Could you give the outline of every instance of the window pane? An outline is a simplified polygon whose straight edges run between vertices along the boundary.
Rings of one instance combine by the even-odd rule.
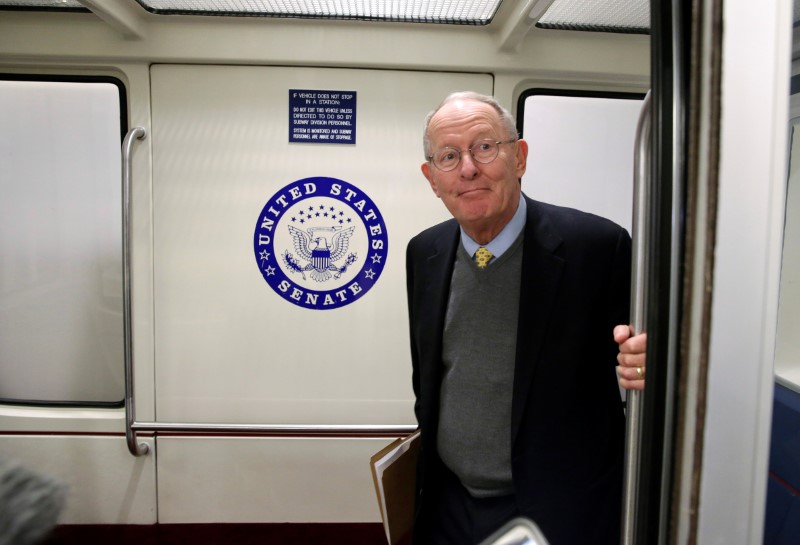
[[[0,399],[39,402],[118,402],[124,398],[121,254],[120,121],[120,91],[114,84],[93,82],[0,81],[0,203]]]
[[[800,338],[797,334],[797,326],[800,315],[800,243],[800,134],[800,117],[790,121],[789,171],[786,204],[783,252],[775,362],[775,372],[779,382],[795,391],[800,392]],[[796,107],[800,101],[800,93],[791,96],[792,106]]]
[[[637,122],[642,100],[635,95],[624,98],[596,96],[567,96],[544,94],[534,94],[524,99],[523,138],[530,144],[527,168],[522,184],[523,191],[532,198],[593,213],[610,219],[630,231],[632,220],[634,141]]]

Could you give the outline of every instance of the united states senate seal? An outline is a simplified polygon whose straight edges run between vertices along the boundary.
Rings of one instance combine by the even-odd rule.
[[[333,309],[356,302],[368,292],[378,280],[386,264],[388,241],[386,225],[375,203],[359,188],[342,180],[328,177],[313,177],[299,180],[283,187],[268,200],[257,220],[253,240],[255,260],[264,279],[277,294],[290,303],[306,308],[318,310]]]

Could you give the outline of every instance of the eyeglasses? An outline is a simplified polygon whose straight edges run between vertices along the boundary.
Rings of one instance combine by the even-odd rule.
[[[450,147],[445,147],[438,150],[428,157],[428,160],[432,162],[439,170],[446,172],[455,169],[459,164],[461,160],[461,154],[465,151],[469,152],[473,160],[482,164],[487,164],[492,162],[497,158],[500,145],[514,143],[517,139],[505,141],[496,141],[489,139],[484,139],[476,142],[466,150],[461,150]]]

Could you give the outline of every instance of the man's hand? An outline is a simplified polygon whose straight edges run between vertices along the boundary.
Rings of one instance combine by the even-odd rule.
[[[619,364],[616,369],[620,384],[624,388],[629,390],[633,389],[642,390],[644,386],[647,336],[645,332],[631,337],[631,328],[625,324],[614,327],[614,339],[619,345],[619,352],[617,359]]]

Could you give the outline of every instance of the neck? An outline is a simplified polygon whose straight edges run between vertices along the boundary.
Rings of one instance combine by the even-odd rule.
[[[462,226],[466,234],[473,240],[481,246],[485,246],[488,244],[498,236],[509,222],[511,218],[509,216],[505,221],[493,223],[489,225],[478,225]]]
[[[484,232],[478,233],[471,232],[465,229],[465,232],[477,243],[482,246],[486,246],[496,237],[499,232],[483,233]]]

